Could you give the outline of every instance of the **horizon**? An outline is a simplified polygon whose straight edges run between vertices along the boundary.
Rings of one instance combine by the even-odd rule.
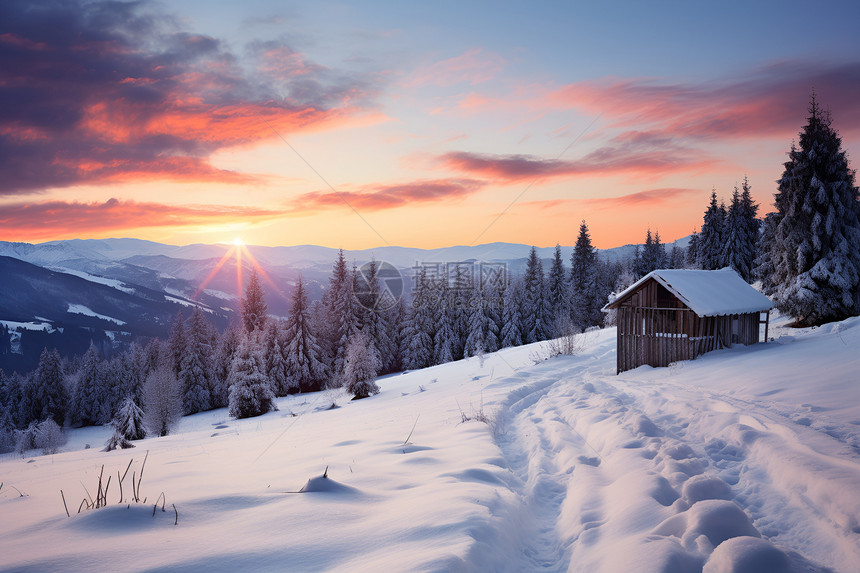
[[[648,229],[665,237],[684,237],[700,227],[712,189],[726,202],[747,175],[761,215],[770,211],[785,156],[806,120],[811,92],[829,109],[849,157],[860,148],[860,103],[855,96],[860,74],[860,39],[851,26],[860,18],[860,4],[841,1],[826,4],[841,15],[827,26],[809,29],[807,7],[799,1],[687,6],[624,4],[617,6],[520,5],[513,2],[463,6],[388,5],[382,2],[293,4],[264,0],[234,3],[191,0],[108,4],[99,0],[35,4],[14,0],[0,6],[1,94],[7,104],[1,118],[0,240],[31,243],[122,236],[176,245],[234,241],[261,246],[351,244],[350,251],[397,245],[431,249],[501,242],[541,245],[574,243],[580,221],[587,220],[593,244],[603,250],[643,242]]]
[[[187,247],[199,245],[210,246],[223,246],[229,248],[236,246],[243,248],[254,248],[258,247],[269,248],[318,247],[335,250],[341,249],[348,252],[359,251],[369,251],[386,248],[400,248],[432,251],[445,249],[478,247],[496,244],[502,244],[531,247],[538,249],[551,249],[557,246],[564,248],[575,248],[574,241],[570,244],[557,243],[549,245],[535,245],[527,243],[518,243],[507,241],[496,241],[469,245],[459,244],[445,245],[437,247],[416,247],[405,245],[381,245],[359,248],[352,248],[309,243],[295,244],[262,245],[249,243],[239,238],[224,241],[187,243],[181,244],[144,239],[136,237],[118,237],[88,238],[77,237],[73,238],[50,240],[38,242],[0,240],[0,242],[26,244],[37,246],[55,243],[78,241],[115,241],[130,240],[146,242],[175,247]],[[610,247],[603,247],[591,244],[596,250],[610,250],[627,246],[644,245],[644,241],[620,244]],[[692,235],[685,235],[667,242],[660,237],[662,245],[669,246]]]

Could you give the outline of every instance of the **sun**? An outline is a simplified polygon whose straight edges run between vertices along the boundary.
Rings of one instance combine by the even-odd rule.
[[[236,247],[241,247],[245,245],[244,241],[240,238],[237,237],[232,240],[232,244]]]

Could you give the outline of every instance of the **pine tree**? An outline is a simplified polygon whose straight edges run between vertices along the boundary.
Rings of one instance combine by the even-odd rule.
[[[281,321],[277,320],[270,320],[266,328],[265,339],[265,347],[266,375],[269,381],[275,396],[280,397],[286,396],[289,392],[292,386],[289,380],[282,342],[283,337]]]
[[[135,446],[130,441],[143,439],[146,435],[147,431],[143,421],[144,415],[143,411],[135,404],[134,400],[129,396],[123,400],[116,415],[111,422],[114,429],[114,433],[109,439],[106,444],[105,451],[111,451],[118,448],[124,449]]]
[[[723,266],[728,266],[734,269],[742,278],[749,283],[752,279],[755,256],[755,247],[758,237],[758,221],[756,217],[758,206],[754,204],[751,197],[748,179],[745,177],[743,183],[743,194],[735,187],[726,220],[724,253]]]
[[[214,386],[213,374],[214,364],[210,328],[199,308],[195,306],[191,316],[185,338],[186,346],[180,361],[180,368],[177,378],[183,392],[183,410],[186,415],[212,409],[212,390]]]
[[[599,323],[603,319],[599,312],[602,305],[602,299],[597,299],[598,281],[597,254],[591,242],[589,230],[584,219],[581,224],[574,251],[571,257],[571,268],[569,284],[571,300],[571,312],[570,319],[573,324],[566,327],[565,331],[573,328],[578,332],[588,326]],[[569,332],[563,332],[559,334],[567,334]]]
[[[830,115],[821,110],[813,94],[807,123],[800,133],[799,148],[793,145],[774,199],[779,214],[770,255],[774,271],[775,303],[781,311],[796,318],[798,324],[811,325],[843,319],[860,313],[860,206],[854,172],[849,166],[846,153],[841,148],[841,139],[832,126]]]
[[[522,279],[519,277],[514,277],[506,287],[503,296],[504,306],[502,314],[501,346],[502,348],[522,345],[524,341],[522,313],[523,303],[523,292]]]
[[[374,380],[381,365],[380,357],[368,334],[361,330],[351,340],[348,348],[344,373],[344,380],[347,391],[353,394],[355,399],[365,398],[378,393],[380,389]]]
[[[14,371],[11,375],[2,375],[2,370],[0,370],[0,377],[2,377],[2,384],[0,384],[0,397],[2,397],[2,404],[0,404],[0,408],[4,408],[8,418],[8,423],[14,428],[22,427],[28,424],[31,418],[29,410],[26,412],[26,416],[22,416],[22,407],[24,399],[24,388],[25,382],[21,375]]]
[[[40,421],[51,417],[60,427],[64,424],[67,414],[68,400],[62,368],[62,361],[56,349],[49,351],[46,347],[42,353],[32,383],[30,420]]]
[[[325,383],[327,373],[322,358],[322,351],[319,344],[309,316],[307,295],[300,275],[293,295],[292,304],[286,328],[286,347],[285,358],[289,380],[296,384],[300,390],[304,391],[321,389]]]
[[[659,232],[657,232],[653,238],[649,227],[646,236],[646,240],[642,252],[640,263],[639,273],[643,276],[657,269],[663,268],[666,258],[665,249],[660,240]]]
[[[690,239],[686,254],[686,264],[687,268],[701,268],[698,266],[699,254],[699,241],[700,237],[698,233],[694,231],[690,238]]]
[[[426,268],[422,267],[421,271],[415,280],[414,295],[409,316],[407,361],[409,368],[419,369],[431,366],[434,362],[434,349],[433,334],[435,327],[432,307],[433,303],[432,290],[428,282]]]
[[[776,234],[776,230],[780,217],[778,213],[774,212],[766,215],[762,223],[762,231],[757,244],[757,256],[755,262],[755,277],[761,281],[762,292],[768,296],[772,296],[778,286],[773,282],[775,277],[775,270],[773,266],[774,260],[771,254],[776,252],[775,238]]]
[[[92,342],[83,358],[81,367],[77,375],[77,382],[73,398],[73,405],[74,417],[82,426],[93,425],[99,425],[107,423],[111,418],[109,398],[100,373],[98,351]]]
[[[722,268],[724,260],[725,224],[726,214],[724,206],[718,205],[716,191],[712,191],[710,204],[705,213],[698,243],[698,257],[697,262],[699,267],[705,270],[713,270]]]
[[[523,311],[522,318],[525,343],[532,343],[548,339],[549,328],[547,323],[550,312],[547,302],[542,264],[541,260],[537,255],[536,248],[533,246],[526,264],[526,270],[523,281]]]
[[[265,325],[267,318],[267,307],[256,270],[254,269],[251,274],[250,280],[241,304],[243,325],[245,329],[246,333],[250,334],[256,331],[262,331]]]
[[[229,326],[218,339],[214,361],[214,384],[211,396],[211,407],[219,408],[228,406],[229,390],[229,377],[233,360],[241,343],[243,333],[240,326]]]
[[[383,367],[387,372],[395,372],[400,371],[408,367],[408,361],[407,357],[408,349],[407,325],[408,319],[408,312],[404,296],[400,296],[396,304],[383,315],[385,327],[384,328],[389,333],[390,345],[389,355],[383,358],[384,362]]]
[[[455,334],[453,326],[454,320],[454,312],[449,303],[449,290],[447,286],[447,279],[442,283],[442,291],[440,295],[441,303],[438,309],[435,309],[434,317],[434,321],[436,325],[436,330],[433,337],[433,364],[442,364],[450,362],[454,360],[455,348]]]
[[[160,436],[167,436],[180,418],[182,414],[182,398],[179,386],[170,363],[166,360],[160,360],[148,374],[144,384],[144,402],[145,426]]]
[[[350,338],[357,330],[354,288],[355,278],[348,268],[342,248],[334,264],[328,290],[326,292],[323,302],[327,317],[326,341],[327,349],[331,354],[331,369],[332,383],[336,386],[341,385],[338,381],[343,371],[347,346]]]
[[[551,311],[550,323],[553,336],[560,336],[564,329],[561,325],[569,320],[571,309],[571,303],[569,290],[568,288],[569,284],[564,267],[560,245],[558,243],[555,248],[554,256],[548,277],[548,290],[549,304]]]
[[[183,355],[187,346],[184,324],[184,320],[181,310],[175,316],[169,337],[167,342],[171,359],[170,364],[175,375],[179,374],[181,367],[181,363]]]
[[[485,305],[484,312],[487,320],[486,325],[486,330],[484,342],[484,351],[490,353],[499,350],[501,343],[501,328],[503,304],[502,297],[496,285],[488,281],[483,285],[482,294],[482,298]]]
[[[458,360],[463,358],[465,354],[465,344],[469,333],[468,328],[469,311],[468,306],[473,284],[473,279],[464,268],[468,267],[472,271],[472,265],[457,264],[452,266],[454,271],[453,282],[450,286],[446,300],[450,320],[451,332],[451,350],[453,360]]]
[[[124,386],[121,362],[119,358],[115,357],[114,358],[102,360],[99,364],[99,376],[105,397],[106,424],[114,416],[119,407],[121,398],[124,394]]]
[[[486,313],[486,302],[484,299],[482,290],[475,288],[469,303],[468,332],[464,348],[464,355],[467,357],[483,355],[486,350],[486,341],[488,326],[488,321]]]
[[[132,343],[128,350],[122,354],[120,359],[121,369],[121,378],[122,384],[121,395],[130,396],[134,401],[137,406],[142,408],[144,401],[143,397],[144,393],[143,388],[147,372],[146,357],[144,350],[136,343]]]
[[[275,405],[275,397],[265,373],[265,361],[258,343],[254,341],[253,336],[245,338],[240,346],[233,363],[230,377],[229,414],[236,418],[245,418],[258,416],[277,409]]]
[[[383,300],[378,276],[379,266],[375,260],[371,260],[368,264],[362,266],[361,271],[357,275],[358,285],[356,296],[360,310],[360,327],[370,338],[378,353],[382,357],[382,366],[383,372],[390,372],[393,365],[390,359],[391,353],[391,342],[390,333],[386,327],[384,316],[387,302]]]

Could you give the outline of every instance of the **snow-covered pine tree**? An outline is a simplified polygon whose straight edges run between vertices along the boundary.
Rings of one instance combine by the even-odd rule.
[[[547,323],[550,313],[547,301],[542,262],[538,256],[534,245],[530,252],[526,265],[526,269],[523,279],[523,299],[522,320],[525,343],[538,342],[547,338],[549,329]]]
[[[524,340],[522,315],[523,305],[523,282],[521,277],[513,277],[507,285],[503,294],[503,301],[504,307],[502,313],[501,346],[502,348],[522,345]]]
[[[354,335],[350,341],[346,357],[346,362],[344,370],[344,380],[347,391],[353,394],[355,399],[365,398],[378,393],[380,389],[374,380],[381,365],[380,357],[369,335],[361,331]]]
[[[40,421],[50,417],[61,426],[65,423],[68,405],[68,400],[62,367],[62,360],[56,349],[50,351],[46,347],[41,354],[39,363],[32,380],[32,390],[30,394],[30,420]]]
[[[685,264],[686,268],[701,268],[698,266],[699,250],[699,241],[700,237],[698,233],[694,231],[691,236],[686,252],[686,257]]]
[[[132,440],[139,440],[145,438],[147,431],[143,420],[144,416],[144,412],[138,407],[133,398],[129,396],[124,399],[120,405],[117,413],[111,421],[114,431],[112,435],[108,440],[105,447],[105,451],[111,451],[118,448],[123,449],[133,447]]]
[[[666,256],[664,247],[660,240],[659,233],[657,231],[653,238],[649,227],[646,236],[646,240],[642,250],[642,255],[640,261],[639,273],[643,276],[659,268],[663,268]]]
[[[548,295],[551,312],[550,324],[552,336],[559,336],[563,334],[563,327],[560,325],[569,320],[571,305],[568,277],[564,267],[560,245],[556,244],[553,261],[548,276]]]
[[[127,351],[123,353],[120,359],[121,369],[122,395],[130,396],[138,406],[142,408],[143,404],[143,388],[147,372],[146,357],[144,351],[137,343],[133,342]]]
[[[360,310],[360,327],[370,338],[380,356],[382,361],[381,366],[383,373],[391,372],[388,368],[394,366],[391,362],[391,342],[390,333],[386,328],[384,316],[385,309],[379,279],[379,265],[374,259],[367,264],[362,266],[357,276],[358,289],[355,294]]]
[[[755,277],[761,281],[762,292],[770,297],[775,292],[776,286],[773,281],[775,277],[774,266],[773,268],[774,259],[772,255],[776,252],[776,246],[774,245],[776,230],[780,217],[778,213],[774,212],[767,214],[761,224],[762,231],[757,244],[757,254],[755,262]]]
[[[258,416],[275,409],[275,397],[265,373],[265,362],[259,342],[254,339],[259,333],[244,338],[234,359],[230,377],[229,414],[236,418],[245,418]]]
[[[307,294],[304,288],[303,279],[299,276],[293,296],[285,333],[286,350],[285,357],[288,377],[293,383],[297,384],[300,391],[311,391],[321,389],[326,381],[327,375],[325,365],[322,361],[322,351],[317,340],[317,334],[314,330],[309,314]]]
[[[2,377],[2,387],[0,387],[0,395],[3,401],[1,407],[3,407],[8,415],[9,423],[15,428],[26,426],[30,422],[22,415],[22,410],[25,381],[23,377],[16,372],[9,374],[3,375],[0,369],[0,377]],[[27,411],[26,418],[30,417],[30,413]]]
[[[99,377],[106,396],[105,406],[106,410],[107,422],[112,418],[118,409],[121,398],[124,394],[124,385],[121,361],[118,356],[103,360],[99,364]]]
[[[455,334],[453,327],[454,319],[454,312],[449,303],[449,292],[446,279],[443,283],[442,287],[440,308],[436,309],[434,317],[436,328],[433,338],[434,349],[433,354],[433,364],[442,364],[454,361],[455,344],[454,340]]]
[[[183,392],[183,411],[187,415],[212,409],[212,390],[214,386],[214,361],[211,343],[212,338],[209,325],[199,308],[195,306],[192,312],[186,332],[186,347],[180,362],[180,368],[177,378]]]
[[[451,342],[452,356],[454,360],[462,359],[465,354],[465,345],[469,332],[468,322],[469,318],[469,300],[472,295],[473,277],[468,276],[473,270],[473,264],[454,264],[453,269],[453,276],[449,276],[450,287],[446,301],[450,315],[450,322],[452,335]]]
[[[265,325],[267,318],[268,311],[263,292],[256,269],[252,269],[251,276],[243,299],[241,303],[243,325],[245,329],[246,333],[250,334],[256,331],[262,331]]]
[[[92,425],[101,425],[106,423],[111,419],[110,400],[107,390],[104,386],[99,366],[100,362],[98,351],[92,342],[82,360],[81,367],[77,374],[77,382],[73,396],[73,418],[83,426]]]
[[[711,200],[703,218],[703,224],[699,235],[698,248],[698,266],[705,270],[713,270],[722,268],[724,260],[725,234],[725,223],[726,215],[725,206],[718,204],[715,189],[711,195]]]
[[[779,214],[770,256],[774,271],[775,303],[782,312],[795,317],[798,324],[815,325],[860,314],[860,202],[855,181],[855,173],[850,167],[838,133],[833,129],[830,114],[820,108],[813,93],[807,123],[799,134],[799,147],[792,146],[774,200]]]
[[[487,320],[484,347],[485,352],[495,352],[500,349],[501,337],[501,326],[503,305],[502,296],[497,287],[494,283],[488,281],[483,285],[482,292],[482,298],[485,305],[484,312]]]
[[[174,318],[170,334],[167,343],[171,359],[171,366],[175,375],[178,375],[181,368],[182,357],[187,346],[184,324],[184,318],[180,310]]]
[[[488,319],[486,313],[486,303],[481,289],[475,288],[469,302],[468,332],[464,348],[464,355],[467,357],[483,355],[486,350],[486,339],[488,327]]]
[[[349,339],[356,330],[356,311],[353,307],[356,303],[354,292],[355,277],[349,269],[342,249],[340,249],[329,279],[329,287],[324,295],[323,302],[326,321],[326,328],[321,334],[325,339],[325,350],[329,355],[331,376],[330,385],[337,386],[341,385],[339,378],[343,372],[346,350]]]
[[[218,340],[214,360],[214,367],[213,388],[211,396],[211,404],[214,409],[228,406],[229,390],[229,377],[234,357],[238,350],[244,332],[242,327],[233,325],[225,330]]]
[[[435,328],[435,324],[433,320],[433,303],[432,290],[428,282],[426,268],[422,267],[421,271],[415,279],[414,292],[409,318],[407,348],[407,356],[408,368],[419,369],[434,365],[434,348],[433,335]]]
[[[281,321],[272,319],[267,323],[264,339],[266,369],[266,373],[275,396],[280,397],[286,396],[289,393],[291,386],[288,376],[283,347],[281,342],[283,337]]]
[[[752,280],[755,255],[755,246],[758,236],[758,221],[755,216],[759,207],[752,202],[748,180],[745,176],[743,184],[743,194],[735,187],[726,219],[724,254],[723,266],[731,266],[747,283]]]
[[[396,372],[405,369],[408,362],[406,358],[408,341],[407,332],[408,313],[405,296],[401,296],[393,307],[389,309],[383,314],[385,329],[389,334],[390,347],[389,348],[389,356],[383,357],[383,367],[386,372]]]
[[[144,400],[145,426],[151,431],[160,436],[168,435],[182,415],[182,397],[178,382],[171,366],[167,360],[160,360],[148,374],[144,384]]]
[[[565,331],[559,334],[568,334],[571,329],[578,332],[588,326],[602,322],[602,317],[599,309],[602,307],[602,298],[597,300],[598,292],[598,265],[597,254],[591,242],[589,230],[585,220],[581,224],[574,251],[571,257],[571,269],[569,281],[569,287],[571,302],[570,324],[565,326]]]

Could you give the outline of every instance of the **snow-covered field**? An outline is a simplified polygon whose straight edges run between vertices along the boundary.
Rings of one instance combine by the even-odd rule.
[[[176,570],[189,571],[660,571],[665,572],[860,571],[860,318],[813,329],[772,328],[775,343],[720,351],[663,369],[643,367],[615,376],[615,329],[592,333],[582,353],[534,363],[540,344],[381,379],[381,395],[352,403],[342,394],[306,394],[278,400],[280,411],[258,418],[235,421],[223,409],[183,418],[174,436],[144,439],[133,449],[101,453],[108,428],[73,429],[62,454],[0,457],[0,569],[20,571]],[[111,478],[107,507],[76,513],[83,497],[95,495],[101,467]],[[140,492],[147,504],[119,503],[118,475],[133,461],[123,485],[123,500],[132,498],[132,472],[137,476],[148,451]],[[164,493],[167,511],[153,511],[153,501]],[[66,517],[60,489],[72,515]]]

